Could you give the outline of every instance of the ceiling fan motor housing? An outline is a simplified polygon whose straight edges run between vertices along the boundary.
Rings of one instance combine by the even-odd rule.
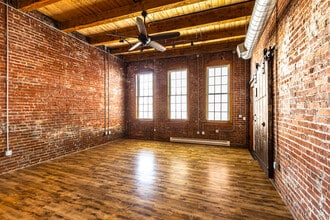
[[[141,41],[143,45],[146,45],[150,42],[150,38],[148,36],[141,34],[138,36],[139,41]]]

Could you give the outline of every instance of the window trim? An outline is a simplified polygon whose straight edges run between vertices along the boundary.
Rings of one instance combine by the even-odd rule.
[[[189,84],[188,69],[186,68],[176,68],[178,69],[174,69],[168,70],[167,79],[167,92],[167,97],[168,103],[167,107],[168,111],[168,120],[172,121],[173,122],[181,122],[188,121],[189,119],[189,94],[188,96],[189,90]],[[171,83],[170,78],[171,72],[177,72],[180,71],[180,72],[185,71],[186,73],[187,86],[186,89],[186,97],[187,117],[184,119],[172,119],[171,116],[171,99],[170,101],[171,95]]]
[[[233,87],[232,80],[233,76],[232,75],[232,66],[230,62],[214,62],[205,66],[205,118],[208,123],[216,123],[226,125],[232,125],[233,101],[232,103],[232,100]],[[208,117],[208,101],[209,95],[208,91],[209,87],[209,80],[208,69],[213,67],[224,67],[222,66],[227,66],[228,68],[229,80],[228,85],[229,87],[228,96],[229,94],[228,99],[229,108],[228,106],[229,114],[229,119],[225,121],[223,120],[209,120]]]
[[[151,70],[143,70],[145,71],[140,71],[140,72],[136,74],[136,120],[143,121],[153,121],[154,119],[154,104],[155,106],[154,99],[154,72]],[[139,118],[139,91],[140,93],[139,86],[139,81],[140,83],[139,77],[140,75],[144,75],[147,74],[151,74],[152,76],[152,118]]]

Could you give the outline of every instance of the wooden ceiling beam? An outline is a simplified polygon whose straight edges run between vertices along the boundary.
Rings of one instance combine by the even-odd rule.
[[[145,1],[140,1],[118,8],[111,9],[98,14],[85,16],[84,17],[80,17],[63,22],[59,25],[61,30],[67,32],[71,32],[76,31],[81,29],[116,21],[129,17],[135,17],[141,15],[141,11],[146,10],[151,13],[177,7],[200,2],[205,0],[164,0],[160,1],[150,0],[143,0]]]
[[[47,6],[47,5],[55,3],[61,1],[59,0],[38,0],[40,1],[32,0],[19,0],[18,3],[18,9],[23,10],[21,11],[27,12],[35,10],[39,8]]]
[[[152,22],[149,27],[150,33],[156,33],[164,31],[169,31],[172,29],[178,29],[192,26],[196,26],[227,20],[233,19],[239,17],[248,16],[252,14],[253,9],[254,5],[254,1],[250,1],[248,2],[240,3],[233,5],[221,7],[196,13],[191,14],[186,16],[182,16],[171,19],[166,20],[157,22],[157,21]]]
[[[209,10],[178,17],[160,21],[156,21],[152,22],[147,25],[147,29],[149,34],[155,33],[166,32],[189,27],[195,27],[221,21],[229,20],[234,19],[240,17],[251,16],[254,5],[254,1],[249,1],[241,3]],[[106,33],[102,33],[102,35],[97,35],[89,36],[91,45],[104,45],[105,42],[107,42],[118,39],[118,38],[106,35]],[[137,35],[137,26],[125,28],[117,31],[117,34],[127,36],[132,36]]]
[[[245,36],[246,32],[245,30],[245,26],[236,26],[238,27],[217,31],[213,32],[213,31],[206,32],[201,35],[191,34],[179,37],[180,38],[175,39],[171,39],[164,41],[157,41],[160,43],[164,46],[170,46],[174,45],[177,46],[181,44],[186,44],[192,42],[197,43],[195,42],[204,41],[208,41],[216,39],[221,39],[228,38],[236,36]],[[128,52],[129,45],[123,43],[123,46],[111,50],[113,55],[117,55]]]
[[[206,45],[195,46],[191,47],[191,46],[176,48],[171,49],[164,52],[155,51],[149,52],[143,52],[131,54],[123,55],[120,56],[124,61],[129,62],[140,61],[144,60],[157,59],[174,57],[185,56],[196,54],[202,54],[219,52],[226,51],[236,51],[237,44],[242,43],[242,42],[244,38],[240,39],[226,42],[217,43],[213,43]]]

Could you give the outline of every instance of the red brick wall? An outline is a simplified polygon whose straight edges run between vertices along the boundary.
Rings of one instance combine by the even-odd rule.
[[[128,64],[127,70],[128,74],[127,117],[127,135],[132,138],[137,138],[161,140],[169,140],[170,137],[180,137],[203,138],[221,140],[229,140],[233,146],[247,147],[248,121],[247,117],[245,121],[238,116],[246,117],[249,115],[248,100],[248,94],[249,62],[237,58],[237,55],[230,52],[211,54],[196,55],[181,57],[134,62]],[[232,80],[231,84],[232,88],[232,123],[228,124],[214,123],[206,121],[206,69],[207,65],[216,65],[219,64],[230,64],[231,68]],[[168,84],[167,79],[169,70],[187,69],[188,77],[188,120],[183,122],[169,120],[168,113]],[[154,73],[154,120],[150,121],[136,120],[136,74],[142,70],[147,68],[152,69]],[[204,131],[206,135],[197,134],[197,131]],[[214,132],[219,128],[219,133]]]
[[[252,73],[255,62],[260,62],[263,48],[276,44],[277,46],[274,74],[275,81],[273,87],[275,94],[275,161],[280,164],[280,169],[275,171],[274,182],[279,192],[289,207],[296,219],[329,219],[330,213],[330,198],[329,194],[330,184],[330,95],[330,26],[329,22],[330,6],[329,1],[317,0],[294,0],[290,1],[282,0],[279,2],[277,16],[274,12],[268,25],[255,51],[251,63]],[[279,20],[276,26],[276,16]]]
[[[9,9],[9,126],[10,132],[9,137],[10,149],[14,152],[11,157],[5,157],[6,141],[6,73],[5,69],[6,59],[5,32],[6,28],[5,21],[5,7],[0,3],[0,139],[0,173],[32,165],[47,160],[94,146],[122,136],[124,132],[124,83],[123,70],[124,64],[116,58],[107,55],[104,63],[104,52],[88,45],[78,40],[13,9]],[[110,94],[110,125],[111,135],[104,136],[104,132],[108,125],[108,115],[105,111],[105,100],[109,100],[105,94]],[[109,93],[104,86],[105,76],[108,72],[109,68],[110,82]]]

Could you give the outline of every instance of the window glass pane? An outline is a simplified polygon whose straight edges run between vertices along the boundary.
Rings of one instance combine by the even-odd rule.
[[[183,87],[186,91],[187,87],[187,80],[183,80],[182,83],[182,89]]]
[[[214,103],[215,97],[215,95],[209,95],[208,100],[209,103]]]
[[[215,76],[220,76],[221,74],[221,69],[219,68],[215,68]]]
[[[171,80],[175,82],[177,77],[177,76],[176,72],[172,72],[171,76]]]
[[[213,77],[209,77],[209,85],[214,85],[215,81],[214,79],[216,78]]]
[[[183,96],[182,99],[182,104],[183,106],[187,106],[187,96]]]
[[[221,111],[227,111],[228,110],[228,106],[227,103],[223,103],[222,105],[221,103]],[[220,107],[219,105],[219,109],[220,111]]]
[[[214,105],[214,111],[219,112],[220,112],[220,105],[222,104],[218,103]]]
[[[214,120],[214,112],[209,112],[208,117],[209,115],[208,120]]]
[[[228,120],[228,113],[226,112],[222,112],[221,115],[221,120]]]
[[[171,105],[175,103],[175,97],[171,96],[170,99],[170,103]]]
[[[209,111],[214,111],[215,107],[215,105],[210,103],[208,107]]]
[[[214,69],[215,68],[209,68],[209,77],[214,77],[214,71],[215,73]]]
[[[228,76],[222,76],[221,84],[228,84]]]
[[[220,95],[215,95],[215,99],[214,102],[219,103],[221,99],[220,100]]]
[[[218,94],[221,92],[221,86],[219,85],[215,87],[215,93]]]
[[[219,76],[220,77],[215,77],[215,84],[217,85],[221,84],[221,77]]]
[[[227,93],[228,91],[228,86],[226,85],[222,85],[221,88],[221,92],[223,93]]]
[[[228,66],[224,66],[223,68],[222,66],[222,75],[228,76]]]
[[[215,87],[213,86],[209,86],[209,93],[211,94],[215,93]]]
[[[224,102],[228,102],[228,95],[224,94],[222,94],[221,97],[221,101]]]
[[[179,103],[176,108],[177,112],[181,112],[181,105]]]

